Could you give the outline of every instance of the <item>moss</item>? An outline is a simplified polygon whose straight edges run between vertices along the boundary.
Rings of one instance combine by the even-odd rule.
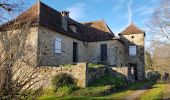
[[[91,68],[96,68],[105,67],[105,65],[101,64],[90,63],[87,65]]]

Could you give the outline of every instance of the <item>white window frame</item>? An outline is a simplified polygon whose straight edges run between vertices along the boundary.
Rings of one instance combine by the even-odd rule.
[[[129,56],[136,56],[137,54],[137,46],[129,46]]]
[[[56,38],[54,44],[54,49],[55,53],[60,54],[62,51],[62,39],[58,38]]]

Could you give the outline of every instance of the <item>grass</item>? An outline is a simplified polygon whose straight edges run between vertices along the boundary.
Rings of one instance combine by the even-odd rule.
[[[113,85],[118,88],[123,87],[125,87],[127,85],[126,80],[123,80],[125,79],[121,76],[116,76],[116,77],[109,74],[107,74],[103,76],[98,79],[95,80],[88,85],[91,86],[102,86],[111,85],[112,86]]]
[[[113,89],[115,89],[114,85],[110,85],[98,86],[94,84],[96,86],[93,86],[85,88],[80,89],[68,95],[62,96],[61,97],[54,95],[46,95],[41,97],[40,100],[108,100],[117,99],[121,99],[127,95],[131,94],[134,90],[138,89],[145,85],[149,85],[150,86],[154,84],[151,82],[138,82],[136,83],[131,83],[126,89],[117,91],[118,92],[112,92]],[[102,82],[100,81],[98,80],[98,82]],[[103,79],[102,81],[104,81]]]
[[[87,65],[91,68],[97,68],[104,67],[106,65],[100,64],[90,63]]]
[[[109,95],[102,96],[98,94],[100,96],[91,96],[93,95],[87,96],[87,94],[85,93],[86,95],[86,96],[79,95],[75,96],[76,95],[72,96],[74,95],[71,96],[71,95],[63,97],[51,96],[44,96],[39,99],[42,100],[110,100],[115,99],[119,100],[126,96],[127,95],[131,94],[134,90],[141,88],[141,86],[145,85],[149,85],[147,84],[152,85],[153,83],[151,82],[137,82],[139,83],[134,83],[130,85],[129,86],[127,89],[119,91]],[[78,90],[82,92],[78,92],[80,93],[89,91],[87,92],[89,93],[93,92],[92,93],[98,92],[102,90],[109,89],[109,87],[105,86],[105,88],[103,87],[97,87],[99,88],[94,87],[86,88],[83,90]]]
[[[149,90],[142,95],[140,100],[160,100],[161,99],[163,95],[163,91],[165,90],[165,84],[157,84],[153,86],[152,89]]]
[[[153,85],[153,82],[139,82],[135,83],[132,83],[128,86],[129,87],[123,90],[121,90],[108,96],[108,97],[116,99],[121,99],[127,95],[131,94],[133,91],[138,89],[142,87],[143,86],[149,85],[149,86]]]

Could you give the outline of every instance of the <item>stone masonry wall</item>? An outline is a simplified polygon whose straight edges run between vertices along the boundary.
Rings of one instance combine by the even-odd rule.
[[[78,62],[86,62],[87,60],[86,55],[87,49],[83,42],[79,40],[69,37],[65,35],[63,35],[59,33],[48,29],[43,27],[39,27],[39,35],[38,42],[39,54],[38,52],[40,62],[40,66],[56,66],[64,64],[72,64],[73,62],[73,42],[79,43],[78,44]],[[61,48],[62,52],[58,54],[54,52],[55,39],[58,38],[62,39],[61,46]]]
[[[126,60],[126,66],[129,66],[130,68],[129,63],[133,63],[131,64],[136,63],[137,65],[137,75],[139,80],[140,80],[144,79],[145,75],[144,60],[144,33],[139,33],[141,34],[137,34],[125,35],[121,36],[121,39],[125,42],[126,46],[126,57],[125,62]],[[134,45],[137,47],[137,55],[132,57],[128,55],[128,50],[130,45],[131,46]]]
[[[90,84],[88,83],[95,81],[93,80],[98,79],[104,75],[107,74],[108,69],[107,66],[103,66],[105,67],[95,68],[88,68],[87,74],[86,78],[87,76],[87,83]]]
[[[93,82],[94,80],[98,79],[104,75],[108,74],[109,73],[113,74],[113,76],[120,75],[120,74],[125,76],[128,77],[127,74],[127,67],[121,67],[119,68],[106,66],[97,68],[94,68],[88,67],[88,63],[78,63],[77,65],[65,66],[56,67],[50,66],[46,66],[36,67],[28,66],[27,64],[18,62],[18,64],[23,66],[19,66],[18,65],[17,63],[16,66],[13,70],[14,73],[15,71],[14,78],[14,79],[18,79],[21,81],[26,81],[25,78],[26,80],[28,76],[31,75],[30,77],[34,78],[33,79],[31,82],[31,84],[35,82],[36,83],[32,86],[35,88],[38,88],[42,86],[44,87],[42,88],[50,88],[52,87],[51,80],[53,77],[54,76],[60,73],[66,73],[72,76],[75,80],[77,84],[77,86],[81,87],[85,87],[89,85],[89,83]],[[0,83],[2,83],[1,81]]]
[[[128,79],[128,67],[111,67],[112,70],[117,72],[127,77]]]
[[[124,48],[124,45],[118,41],[116,40],[111,40],[109,41],[103,41],[93,42],[89,42],[87,46],[88,46],[88,50],[87,54],[88,52],[87,56],[88,55],[87,59],[88,57],[88,62],[97,63],[97,62],[101,62],[101,44],[107,44],[107,58],[106,63],[109,65],[122,66],[120,65],[124,66],[125,62],[124,64],[124,53],[123,55],[124,51],[123,52]]]
[[[103,44],[107,44],[107,64],[112,65],[123,66],[125,65],[124,60],[124,45],[118,41],[116,40],[101,41],[95,42],[87,42],[85,43],[79,40],[66,36],[54,31],[48,29],[43,27],[39,27],[38,34],[38,50],[39,50],[38,54],[40,65],[45,66],[57,66],[63,64],[69,64],[73,63],[73,42],[79,43],[78,44],[78,62],[90,62],[94,63],[101,62],[101,49],[100,45]],[[54,51],[54,42],[56,38],[58,38],[62,39],[62,45],[61,43],[62,49],[61,47],[62,51],[60,54],[56,54]]]

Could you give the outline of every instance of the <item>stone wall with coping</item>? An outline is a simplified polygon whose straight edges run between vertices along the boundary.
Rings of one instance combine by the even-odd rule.
[[[54,76],[60,73],[65,73],[69,74],[74,78],[77,85],[77,86],[82,87],[86,87],[87,85],[86,77],[87,69],[87,64],[85,63],[77,63],[79,64],[67,67],[61,67],[63,66],[59,67],[47,66],[43,66],[39,67],[41,73],[39,74],[41,74],[40,79],[43,78],[45,79],[41,80],[42,81],[37,84],[40,86],[40,84],[44,85],[44,87],[48,87],[47,88],[52,86],[51,81],[51,80],[53,77]],[[44,76],[45,74],[45,78]]]
[[[96,79],[98,79],[104,75],[107,74],[108,70],[108,66],[102,66],[104,67],[94,68],[88,68],[86,77],[87,81],[88,84],[87,85],[95,80]]]
[[[88,66],[88,63],[77,63],[76,65],[66,66],[55,67],[51,66],[46,66],[36,67],[27,66],[26,64],[22,64],[22,67],[17,68],[18,66],[14,69],[14,72],[17,72],[14,77],[14,79],[20,78],[25,77],[26,74],[32,74],[32,72],[36,70],[33,69],[36,69],[37,70],[34,75],[35,75],[35,79],[30,83],[32,83],[37,82],[36,83],[32,86],[35,88],[42,86],[44,87],[42,88],[50,88],[52,87],[51,80],[53,77],[54,76],[60,73],[66,73],[70,75],[74,78],[77,85],[77,86],[81,87],[85,87],[89,85],[89,84],[95,80],[100,78],[104,75],[108,74],[109,73],[113,74],[113,76],[119,75],[118,74],[118,73],[123,75],[127,77],[128,77],[128,73],[127,70],[129,70],[125,67],[116,68],[116,67],[105,66],[97,68],[92,68]],[[20,80],[24,80],[24,78],[23,79]]]
[[[123,75],[127,77],[128,77],[129,73],[128,75],[128,67],[112,67],[109,69],[112,69],[114,71],[118,72],[118,73]]]

